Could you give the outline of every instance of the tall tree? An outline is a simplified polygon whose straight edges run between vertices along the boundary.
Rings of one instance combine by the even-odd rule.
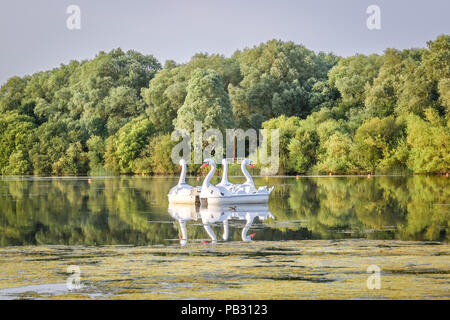
[[[204,69],[210,69],[215,71],[221,76],[224,88],[226,91],[229,84],[235,84],[239,82],[241,78],[238,62],[233,58],[226,58],[220,55],[196,54],[188,63],[181,65],[177,65],[171,61],[167,61],[163,70],[157,74],[150,83],[148,88],[144,88],[141,92],[142,97],[148,106],[147,113],[157,130],[164,133],[170,133],[173,129],[173,120],[177,117],[177,113],[183,104],[186,98],[188,85],[194,71],[199,68]]]
[[[237,85],[230,85],[229,89],[232,102],[235,119],[239,127],[245,128],[249,127],[260,128],[262,121],[281,115],[306,117],[309,113],[311,108],[309,103],[310,99],[309,93],[314,84],[320,80],[325,80],[328,69],[338,60],[334,56],[322,54],[318,56],[301,45],[277,40],[272,40],[255,47],[236,52],[234,56],[239,63],[242,76],[242,81]]]
[[[234,127],[232,108],[228,94],[224,88],[221,76],[216,71],[212,70],[196,69],[192,75],[187,90],[187,95],[184,103],[178,112],[178,116],[174,121],[175,128],[184,129],[193,133],[195,121],[201,121],[203,125],[203,129],[216,128],[225,132],[225,129]]]
[[[344,102],[356,106],[363,106],[366,95],[366,86],[370,86],[375,78],[376,78],[383,61],[383,56],[373,55],[367,56],[358,54],[357,55],[339,60],[338,64],[331,69],[329,73],[329,80],[330,84],[338,89]]]
[[[383,64],[376,79],[374,80],[372,85],[367,88],[365,102],[366,108],[370,115],[376,117],[383,117],[388,116],[394,113],[398,100],[403,88],[407,71],[409,71],[408,66],[414,66],[420,63],[420,50],[406,50],[403,52],[393,49],[387,49],[384,55]]]

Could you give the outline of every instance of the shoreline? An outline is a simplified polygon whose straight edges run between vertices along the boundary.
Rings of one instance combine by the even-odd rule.
[[[368,177],[368,175],[371,177],[412,177],[416,176],[429,177],[447,177],[445,173],[421,174],[418,173],[414,174],[340,174],[316,175],[312,174],[276,175],[252,175],[253,178],[319,178],[342,177]],[[91,175],[74,175],[60,176],[56,175],[52,176],[26,175],[0,175],[0,179],[5,180],[5,178],[22,178],[45,179],[71,179],[108,178],[131,177],[143,177],[162,178],[171,177],[178,178],[180,174],[121,174],[119,175],[107,175],[103,176]],[[192,178],[203,177],[202,175],[187,175],[186,178]],[[243,175],[229,175],[228,178],[239,178],[244,177]],[[215,176],[218,177],[217,173]]]

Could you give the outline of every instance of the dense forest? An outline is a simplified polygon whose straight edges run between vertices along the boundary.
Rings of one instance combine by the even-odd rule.
[[[176,143],[169,138],[175,127],[193,131],[193,120],[203,121],[203,131],[209,128],[280,129],[280,173],[385,173],[392,172],[439,173],[450,171],[450,35],[442,35],[427,44],[427,48],[400,50],[388,49],[381,55],[359,55],[343,58],[330,53],[316,53],[296,43],[272,40],[254,47],[236,51],[230,58],[219,55],[197,54],[184,65],[169,60],[163,65],[152,56],[132,51],[113,50],[109,53],[101,52],[92,60],[74,61],[55,69],[21,77],[11,77],[0,89],[0,173],[4,175],[89,175],[131,173],[173,173],[179,170],[169,161],[172,148]],[[197,171],[199,166],[190,166],[190,170]]]

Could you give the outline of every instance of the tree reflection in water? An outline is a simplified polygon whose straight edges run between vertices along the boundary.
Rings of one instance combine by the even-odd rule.
[[[3,177],[0,181],[0,242],[1,246],[52,244],[86,245],[127,244],[139,245],[172,244],[184,233],[176,218],[168,214],[167,191],[176,183],[177,177],[119,177],[93,178],[90,184],[87,178],[29,178]],[[269,204],[269,210],[276,219],[254,220],[251,228],[256,231],[258,240],[321,239],[335,239],[360,237],[372,239],[430,240],[449,241],[450,198],[449,178],[437,176],[415,176],[411,177],[333,177],[271,178],[255,178],[256,185],[275,185]],[[230,220],[221,218],[207,223],[217,236],[227,222],[227,240],[242,240],[242,231],[248,219],[237,219],[239,215],[235,214],[234,219]],[[186,220],[186,239],[211,239],[204,227],[202,212],[198,210],[198,220]],[[231,182],[240,183],[243,178],[230,178]],[[198,184],[192,177],[186,181],[192,185]]]

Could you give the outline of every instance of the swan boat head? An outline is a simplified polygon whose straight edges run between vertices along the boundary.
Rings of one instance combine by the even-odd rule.
[[[180,169],[181,167],[181,172],[178,184],[170,189],[168,195],[169,199],[169,203],[195,203],[196,200],[195,191],[193,187],[185,182],[187,168],[187,164],[184,159],[180,159],[179,164]]]
[[[226,158],[225,157],[222,161],[222,166],[223,170],[222,179],[220,183],[215,186],[219,186],[224,187],[228,190],[232,191],[235,187],[236,185],[228,181],[228,162]]]
[[[229,191],[224,188],[220,186],[213,186],[210,182],[211,178],[213,177],[216,170],[216,164],[214,160],[209,158],[208,158],[203,161],[203,166],[202,164],[201,168],[205,168],[206,167],[211,166],[211,168],[209,172],[205,178],[202,185],[201,193],[201,197],[204,198],[217,197],[221,197],[225,196],[229,194]]]
[[[255,168],[255,167],[252,160],[247,158],[246,158],[242,161],[241,165],[249,165],[253,168]]]
[[[256,168],[255,167],[253,163],[250,159],[246,158],[241,162],[241,168],[242,172],[246,179],[244,183],[239,185],[235,185],[233,192],[236,194],[252,194],[257,192],[254,182],[250,174],[247,170],[246,166],[248,165],[252,167],[252,168]]]

